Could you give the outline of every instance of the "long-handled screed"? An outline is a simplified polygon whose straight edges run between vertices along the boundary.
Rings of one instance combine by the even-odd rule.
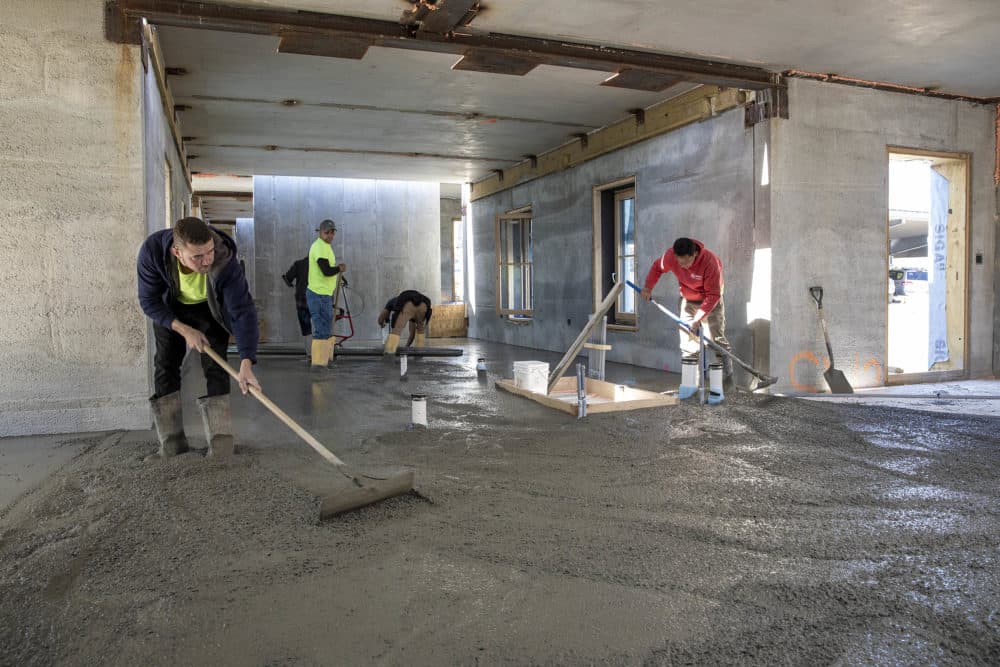
[[[755,391],[777,383],[778,378],[761,373],[729,351],[719,345],[707,337],[702,337],[705,344],[716,352],[727,356],[757,379],[757,383],[749,389]],[[677,324],[680,328],[696,339],[700,337],[698,333],[694,332],[679,316],[673,313],[651,297],[650,302]],[[641,293],[641,288],[627,279],[626,284],[637,292]]]
[[[351,468],[322,444],[269,399],[257,387],[249,386],[249,392],[320,455],[353,483],[353,487],[347,490],[334,490],[330,496],[323,496],[320,513],[322,518],[354,509],[385,499],[407,493],[413,489],[414,475],[412,471],[381,477],[360,473]],[[203,351],[231,376],[238,381],[238,374],[225,360],[209,347],[205,347]]]

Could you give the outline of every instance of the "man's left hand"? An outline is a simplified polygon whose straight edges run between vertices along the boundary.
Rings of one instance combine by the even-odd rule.
[[[251,386],[260,391],[262,390],[261,386],[254,374],[252,369],[253,363],[248,359],[242,359],[240,365],[238,376],[239,385],[242,392],[245,396]]]
[[[700,330],[702,321],[699,318],[698,320],[694,320],[690,323],[689,327],[693,333],[696,337],[700,337]]]

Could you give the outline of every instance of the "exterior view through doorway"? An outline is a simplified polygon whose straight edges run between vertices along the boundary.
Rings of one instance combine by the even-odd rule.
[[[961,379],[967,377],[969,166],[969,154],[932,152],[914,149],[890,147],[888,151],[887,274],[887,384],[898,384]]]

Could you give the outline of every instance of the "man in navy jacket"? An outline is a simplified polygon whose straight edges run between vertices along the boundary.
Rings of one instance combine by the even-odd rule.
[[[259,335],[256,311],[242,266],[238,260],[234,240],[197,218],[189,217],[178,221],[173,228],[152,233],[141,246],[137,262],[139,302],[145,314],[153,321],[155,342],[154,373],[154,393],[150,400],[160,445],[159,456],[168,457],[188,451],[188,444],[184,434],[180,394],[182,362],[189,347],[201,353],[208,346],[225,359],[231,333],[235,336],[240,356],[239,385],[245,395],[250,386],[261,388],[253,372]],[[207,395],[198,399],[211,456],[227,456],[234,452],[229,402],[230,378],[208,355],[202,354],[201,361],[207,384]]]

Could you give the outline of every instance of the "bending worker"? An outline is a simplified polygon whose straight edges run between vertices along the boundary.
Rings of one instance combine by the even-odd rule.
[[[671,248],[653,263],[647,275],[641,295],[644,300],[649,301],[652,290],[664,272],[673,272],[678,280],[680,295],[679,317],[697,334],[704,323],[708,328],[707,336],[723,349],[730,350],[731,346],[725,336],[725,317],[723,295],[724,285],[722,263],[716,255],[705,248],[701,242],[685,237],[677,238]],[[699,342],[684,331],[680,331],[680,347],[682,358],[697,358],[699,351]],[[724,381],[731,385],[733,369],[731,357],[716,353],[717,360],[722,362]]]
[[[337,285],[338,275],[346,271],[346,263],[337,264],[335,255],[331,245],[337,230],[334,221],[328,219],[322,221],[317,229],[318,237],[311,246],[308,257],[308,279],[306,298],[312,322],[313,337],[311,355],[311,370],[316,371],[324,369],[333,356],[335,340],[333,336],[333,295]]]
[[[426,327],[432,317],[432,311],[430,299],[416,290],[406,290],[388,301],[379,315],[378,320],[379,328],[383,327],[388,323],[392,330],[386,340],[384,350],[385,354],[394,354],[397,349],[403,328],[409,325],[409,336],[407,347],[414,343],[415,338],[417,347],[423,347],[425,343]]]
[[[154,232],[143,244],[137,257],[138,298],[143,311],[153,322],[155,342],[154,371],[154,395],[150,398],[161,458],[185,453],[189,448],[183,429],[181,398],[181,367],[188,347],[200,352],[209,347],[225,360],[231,332],[235,335],[240,356],[238,377],[241,390],[245,395],[250,386],[261,388],[253,372],[259,336],[256,311],[234,241],[227,235],[211,227],[199,218],[189,217],[178,221],[173,228]],[[231,425],[229,374],[205,354],[201,354],[201,362],[207,385],[207,395],[197,400],[208,442],[208,455],[223,457],[233,454],[234,448]]]
[[[294,287],[294,296],[297,316],[304,342],[306,356],[311,355],[312,333],[311,315],[306,297],[306,291],[308,282],[309,258],[306,256],[294,262],[282,277],[283,281],[290,287]]]

